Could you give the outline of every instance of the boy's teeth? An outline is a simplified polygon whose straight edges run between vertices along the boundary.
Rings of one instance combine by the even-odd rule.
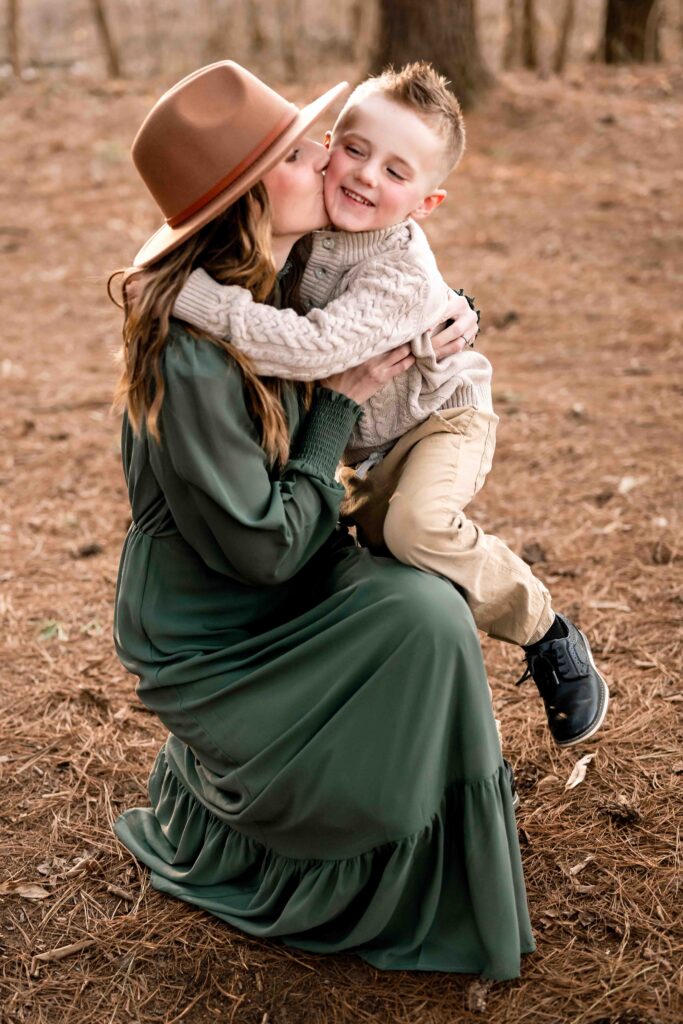
[[[343,190],[348,196],[361,203],[368,206],[374,205],[363,197],[349,189],[343,187]]]

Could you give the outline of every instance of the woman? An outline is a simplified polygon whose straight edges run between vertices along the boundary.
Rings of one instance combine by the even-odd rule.
[[[464,601],[450,583],[357,548],[336,521],[343,492],[333,475],[363,401],[413,362],[407,346],[326,379],[318,388],[259,379],[248,360],[220,339],[196,337],[168,318],[176,295],[190,272],[200,265],[220,281],[244,285],[261,301],[277,292],[276,274],[297,238],[325,223],[321,176],[327,158],[323,149],[301,136],[344,89],[340,85],[300,112],[239,66],[224,61],[191,75],[162,97],[141,127],[132,150],[136,164],[167,220],[135,259],[146,270],[124,326],[124,368],[118,396],[124,401],[123,460],[134,519],[122,555],[116,598],[115,639],[123,664],[140,678],[138,694],[171,731],[149,778],[151,807],[126,811],[115,825],[120,839],[152,872],[153,886],[211,912],[251,934],[319,952],[353,951],[377,967],[476,972],[498,979],[518,976],[521,953],[532,949],[510,788],[503,768],[476,629]],[[440,344],[445,355],[465,329],[461,318]]]

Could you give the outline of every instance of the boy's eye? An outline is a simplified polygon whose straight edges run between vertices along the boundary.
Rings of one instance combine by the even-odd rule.
[[[396,179],[401,181],[405,180],[404,177],[397,172],[393,169],[391,168],[387,168],[389,174]]]
[[[290,163],[295,162],[298,158],[300,152],[300,148],[296,148],[290,152],[286,158],[285,162]]]
[[[349,154],[356,156],[362,156],[362,151],[353,145],[347,144],[346,149]]]

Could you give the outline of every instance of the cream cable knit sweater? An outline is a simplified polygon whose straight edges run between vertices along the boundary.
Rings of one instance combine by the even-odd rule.
[[[357,464],[373,451],[387,449],[398,437],[439,409],[467,405],[491,410],[491,364],[482,354],[468,349],[437,362],[428,329],[444,319],[449,293],[423,231],[410,219],[402,224],[368,233],[314,232],[312,250],[302,281],[301,293],[308,315],[253,302],[250,292],[236,286],[221,286],[201,269],[191,274],[173,306],[173,315],[228,340],[251,357],[259,374],[298,380],[317,380],[409,341],[417,360],[416,365],[384,386],[363,407],[363,416],[354,428],[344,460]]]

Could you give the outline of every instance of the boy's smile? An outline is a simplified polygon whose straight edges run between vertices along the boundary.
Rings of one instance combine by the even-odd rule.
[[[375,204],[366,199],[358,193],[343,186],[342,187],[342,192],[345,197],[366,206],[373,207]]]
[[[373,93],[342,113],[329,139],[330,161],[325,173],[325,202],[332,224],[339,229],[353,232],[377,230],[399,223],[409,216],[424,217],[443,200],[445,192],[435,189],[443,162],[443,142],[439,135],[412,110],[379,93]]]

